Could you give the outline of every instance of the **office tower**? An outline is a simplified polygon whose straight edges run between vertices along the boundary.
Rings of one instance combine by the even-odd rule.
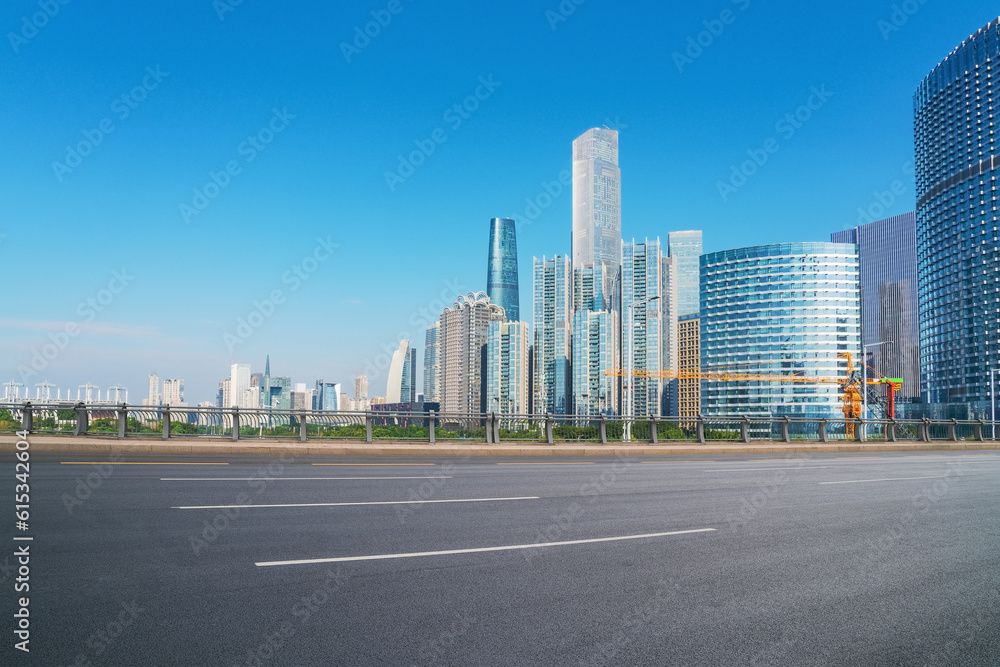
[[[677,264],[678,288],[678,315],[686,315],[699,312],[700,308],[699,283],[699,258],[702,253],[702,231],[681,231],[668,233],[668,256],[675,258]]]
[[[160,401],[159,388],[159,378],[155,370],[153,373],[149,375],[148,386],[148,406],[154,406],[159,405]]]
[[[243,392],[242,397],[239,403],[239,408],[254,409],[259,409],[261,392],[260,387],[252,386],[246,388]]]
[[[245,390],[250,387],[250,378],[251,372],[249,364],[237,364],[231,365],[230,384],[230,401],[227,407],[234,406],[239,408],[244,395]]]
[[[571,262],[568,256],[559,256],[549,259],[534,257],[533,284],[533,354],[532,407],[535,414],[568,414],[572,409],[572,339],[573,295]]]
[[[606,375],[607,369],[618,368],[619,330],[619,318],[616,312],[579,310],[574,312],[572,352],[573,414],[584,415],[612,414],[617,413],[619,377]]]
[[[409,339],[405,339],[400,342],[400,346],[393,354],[388,373],[386,395],[386,403],[393,404],[412,402],[411,393],[415,399],[415,349],[409,347]]]
[[[160,400],[162,404],[171,406],[182,405],[184,400],[184,383],[183,379],[165,379],[163,382],[163,393]]]
[[[679,322],[679,303],[677,267],[677,257],[664,256],[662,260],[661,277],[660,307],[662,311],[662,328],[661,369],[666,370],[675,370],[679,368],[680,351]],[[677,379],[664,379],[662,383],[661,414],[665,416],[677,416],[679,412],[679,383]]]
[[[222,382],[221,390],[222,394],[222,407],[227,407],[225,408],[233,407],[232,384],[230,378],[225,378]]]
[[[622,245],[622,357],[624,370],[641,370],[658,373],[662,370],[661,357],[663,350],[663,305],[661,301],[663,257],[659,240],[646,240],[640,244],[633,241]],[[640,417],[660,414],[663,378],[633,378],[632,415]],[[623,384],[623,401],[628,399]],[[623,405],[623,414],[627,406]]]
[[[307,402],[311,397],[311,393],[302,391],[297,391],[293,390],[291,393],[291,410],[296,411],[306,410],[307,406]]]
[[[916,214],[912,212],[831,234],[831,242],[858,244],[861,279],[862,345],[872,345],[865,351],[868,367],[885,377],[903,379],[902,388],[897,394],[897,399],[906,399],[910,402],[920,402],[920,359],[917,291]]]
[[[794,243],[743,248],[706,254],[701,257],[701,290],[700,355],[702,371],[723,371],[788,376],[833,377],[845,375],[846,363],[837,356],[846,351],[858,360],[861,349],[860,275],[857,245],[824,243]],[[760,380],[732,382],[702,381],[701,413],[716,416],[750,415],[841,418],[840,386],[836,383],[786,383]]]
[[[454,305],[442,313],[440,320],[441,395],[441,411],[449,413],[481,413],[486,411],[485,400],[485,370],[483,366],[485,360],[487,336],[490,322],[505,320],[502,308],[493,304],[484,291],[457,297]]]
[[[368,379],[366,375],[357,375],[355,379],[355,399],[361,401],[368,400]]]
[[[618,162],[618,132],[605,128],[593,128],[573,141],[573,166],[572,267],[577,268],[592,268],[603,265],[605,285],[603,292],[606,296],[612,293],[612,282],[621,264],[621,174]]]
[[[700,317],[696,314],[690,314],[680,318],[678,325],[678,364],[677,369],[681,371],[700,372]],[[670,414],[680,416],[680,427],[689,429],[701,411],[701,381],[697,379],[680,379],[675,381],[677,389],[677,411]]]
[[[216,397],[215,403],[216,407],[224,407],[225,405],[224,401],[226,393],[225,385],[229,380],[224,379],[219,381]]]
[[[256,372],[258,373],[252,373],[250,377],[250,387],[261,387],[260,383],[264,373]]]
[[[1000,18],[978,30],[935,67],[919,86],[914,94],[917,266],[922,387],[924,402],[931,404],[929,416],[965,419],[990,417],[990,371],[997,371],[1000,357],[1000,283],[996,282],[1000,264],[998,189],[1000,177],[1000,141],[995,133],[1000,116],[1000,86],[995,85],[994,73],[1000,76]]]
[[[266,359],[265,370],[262,378],[259,397],[260,407],[284,410],[291,409],[291,379],[287,377],[272,377],[270,371],[269,354]]]
[[[314,410],[334,411],[342,409],[340,397],[341,391],[341,385],[338,383],[328,383],[320,379],[316,381],[312,404]]]
[[[426,328],[425,341],[424,374],[423,380],[424,384],[424,402],[438,403],[440,399],[440,347],[439,343],[440,327],[440,322],[436,322]]]
[[[486,361],[486,411],[507,415],[512,414],[524,415],[528,413],[528,392],[529,324],[525,322],[491,321],[487,336]]]
[[[506,218],[495,218],[490,220],[490,233],[488,259],[487,293],[492,303],[503,308],[508,321],[519,321],[519,296],[516,230],[514,220]]]

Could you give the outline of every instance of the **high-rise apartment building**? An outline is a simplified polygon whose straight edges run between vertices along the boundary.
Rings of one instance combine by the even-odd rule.
[[[680,317],[678,324],[678,363],[677,367],[678,371],[700,372],[700,318],[696,313]],[[680,416],[680,424],[682,428],[690,428],[694,421],[701,413],[701,380],[686,378],[676,380],[677,392],[677,411],[671,415]]]
[[[440,403],[440,346],[439,342],[440,328],[440,322],[436,322],[426,328],[425,342],[424,373],[423,377],[424,389],[424,402],[435,403]]]
[[[681,316],[699,312],[700,308],[699,283],[699,258],[702,253],[702,232],[698,230],[672,232],[668,233],[668,256],[675,258],[678,284],[678,307],[677,314]]]
[[[456,413],[480,413],[486,411],[485,390],[485,363],[487,336],[491,322],[502,321],[506,318],[501,307],[492,304],[486,292],[477,292],[458,297],[454,305],[443,312],[440,319],[441,405],[442,412]]]
[[[230,382],[230,402],[226,407],[246,407],[241,405],[244,398],[245,391],[250,387],[250,380],[251,372],[250,365],[238,363],[231,365]]]
[[[507,218],[495,218],[490,221],[490,233],[488,259],[487,288],[486,292],[492,303],[504,309],[508,321],[519,321],[519,294],[516,232],[515,221]]]
[[[168,405],[173,406],[182,405],[184,400],[184,381],[181,379],[165,379],[163,382],[163,392],[160,401],[163,405]]]
[[[220,407],[227,407],[225,408],[233,407],[232,390],[232,384],[230,378],[224,378],[221,383],[221,387],[222,403]]]
[[[159,405],[160,401],[159,384],[159,378],[155,370],[149,377],[148,388],[148,405],[153,406]]]
[[[622,244],[622,283],[622,332],[623,368],[657,373],[662,370],[663,334],[662,272],[663,258],[659,240],[646,240],[641,243],[632,242]],[[640,417],[660,414],[663,380],[658,378],[633,378],[632,414]]]
[[[536,414],[568,414],[572,409],[572,328],[573,306],[572,270],[569,256],[559,256],[550,259],[534,257],[533,286],[533,389],[532,408]]]
[[[1000,212],[1000,140],[995,130],[1000,118],[1000,69],[1000,19],[996,19],[970,36],[929,73],[914,94],[917,262],[921,368],[924,403],[930,404],[931,416],[959,418],[990,417],[990,372],[1000,368],[1000,281]]]
[[[701,287],[700,358],[702,371],[728,371],[736,373],[832,377],[846,375],[846,361],[837,356],[846,351],[858,360],[861,349],[860,271],[857,246],[852,244],[820,243],[793,243],[736,249],[706,254],[701,256]],[[720,416],[756,415],[841,418],[840,387],[835,383],[788,383],[761,381],[702,381],[702,414]]]
[[[529,324],[524,322],[494,321],[489,324],[486,351],[486,410],[503,414],[528,414],[529,364]]]
[[[592,268],[602,265],[606,268],[602,275],[605,281],[603,292],[606,296],[612,293],[613,282],[621,264],[621,173],[618,162],[618,131],[605,128],[593,128],[573,141],[573,163],[572,266],[576,268]]]
[[[614,414],[618,411],[618,390],[620,378],[606,374],[606,370],[619,367],[618,351],[620,338],[618,313],[611,311],[598,311],[578,310],[574,312],[572,352],[573,414],[583,415]]]
[[[368,400],[368,377],[365,375],[357,375],[355,378],[355,400],[364,401]]]
[[[662,325],[661,370],[675,370],[679,368],[679,322],[680,318],[677,267],[677,257],[663,256],[661,268],[661,279],[660,302]],[[664,379],[662,383],[661,414],[665,416],[677,416],[679,412],[679,381],[675,379]]]
[[[912,402],[920,398],[920,361],[917,283],[916,214],[912,212],[831,234],[831,242],[855,244],[859,246],[862,316],[862,345],[872,345],[866,352],[868,366],[885,377],[903,379],[902,390],[896,395],[901,399],[908,399]]]

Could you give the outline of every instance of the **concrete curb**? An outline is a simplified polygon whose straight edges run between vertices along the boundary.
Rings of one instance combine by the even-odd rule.
[[[122,440],[107,438],[34,435],[28,437],[33,452],[100,453],[122,452],[152,454],[195,453],[199,454],[258,455],[287,454],[306,456],[389,456],[432,457],[497,456],[515,457],[554,456],[590,457],[597,456],[639,456],[662,455],[671,456],[747,454],[838,453],[879,452],[1000,450],[1000,444],[992,442],[951,441],[879,443],[835,442],[737,444],[727,443],[701,445],[690,443],[671,445],[604,445],[572,443],[551,445],[528,442],[462,444],[381,442],[370,444],[362,442],[332,442],[328,443],[273,440],[263,441],[184,440],[177,437],[168,441],[136,438]],[[0,439],[0,451],[14,451],[18,437],[4,434]]]

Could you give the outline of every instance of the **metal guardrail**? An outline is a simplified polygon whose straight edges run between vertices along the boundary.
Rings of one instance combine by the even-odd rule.
[[[162,406],[155,407],[105,404],[27,403],[0,403],[0,433],[24,430],[31,433],[126,438],[141,437],[244,440],[249,439],[349,440],[354,441],[474,442],[497,443],[507,441],[548,443],[581,442],[601,443],[736,442],[769,441],[790,442],[879,441],[996,441],[1000,423],[981,420],[854,420],[756,416],[640,417],[567,415],[475,414],[424,412],[365,412]],[[625,440],[630,429],[632,440]]]

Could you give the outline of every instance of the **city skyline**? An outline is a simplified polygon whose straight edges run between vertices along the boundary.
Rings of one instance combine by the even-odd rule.
[[[261,28],[266,9],[243,6],[221,21],[182,10],[177,16],[146,9],[152,37],[110,67],[79,44],[80,35],[103,34],[105,17],[89,7],[66,11],[28,41],[8,51],[13,94],[11,159],[27,166],[7,179],[12,207],[0,230],[0,256],[13,264],[28,256],[39,234],[68,241],[50,249],[48,266],[29,282],[18,272],[13,285],[31,287],[34,297],[5,316],[0,333],[4,361],[0,378],[62,386],[124,384],[137,396],[152,367],[184,381],[192,400],[211,397],[223,368],[280,349],[286,376],[346,382],[370,364],[373,387],[385,383],[388,366],[378,362],[406,337],[416,341],[458,293],[483,290],[481,238],[490,217],[511,217],[520,226],[520,276],[530,275],[530,257],[570,252],[566,230],[572,216],[569,142],[591,127],[607,125],[621,134],[623,181],[622,237],[661,237],[676,229],[704,229],[705,252],[769,242],[821,240],[880,206],[886,217],[913,209],[912,91],[944,55],[995,15],[985,2],[947,8],[926,4],[899,26],[892,23],[892,8],[855,3],[833,10],[733,2],[735,21],[700,47],[697,40],[719,17],[714,5],[655,9],[668,31],[656,34],[657,58],[637,39],[623,40],[613,63],[655,62],[665,82],[664,92],[639,94],[642,80],[591,57],[575,65],[557,54],[600,29],[616,36],[645,33],[644,22],[590,4],[553,26],[540,8],[515,8],[488,29],[527,35],[539,49],[509,63],[474,48],[463,65],[450,65],[442,84],[404,83],[411,67],[388,72],[420,32],[454,25],[442,10],[404,11],[368,48],[321,71],[369,101],[380,99],[365,78],[379,72],[379,87],[392,86],[411,115],[390,123],[352,115],[315,87],[316,70],[262,77],[253,95],[234,86],[211,112],[195,105],[207,83],[234,64],[223,50],[241,51],[241,36]],[[282,33],[316,24],[346,42],[369,8],[336,7],[317,17],[293,9],[267,28]],[[193,56],[213,66],[198,73],[168,45],[182,31],[214,35],[226,29],[214,50]],[[448,137],[391,191],[384,179],[440,126]],[[336,121],[352,122],[379,141],[369,149],[347,137],[316,142],[330,127],[316,119],[332,107]],[[106,115],[113,126],[69,174],[52,169],[98,129]],[[773,134],[781,146],[737,188],[730,167],[753,157]],[[748,53],[757,68],[774,68],[783,80],[741,84],[729,70]],[[564,92],[594,72],[609,94],[568,106]],[[16,372],[54,338],[67,344],[24,381]],[[811,21],[814,46],[763,38]],[[179,283],[193,292],[194,314],[162,309]],[[78,56],[73,68],[45,71],[46,91],[31,82],[36,62],[67,59]],[[371,267],[371,232],[384,229],[381,253],[392,257],[391,270]],[[356,155],[358,179],[328,166],[330,154]],[[177,208],[214,189],[219,193],[185,223]],[[809,121],[775,135],[776,121],[805,107]],[[266,52],[251,60],[248,70],[259,74],[268,58],[293,66],[290,55]],[[323,346],[290,344],[302,332],[331,332]],[[412,228],[441,229],[431,244],[415,244]],[[536,76],[533,62],[551,56],[552,71]],[[501,100],[509,93],[528,103],[519,111]],[[441,112],[456,103],[477,109],[451,113],[445,122]],[[134,162],[139,154],[160,156],[155,167]],[[532,168],[511,176],[525,154]],[[432,63],[448,56],[447,49],[426,54]],[[548,117],[537,129],[525,122],[536,115]],[[147,250],[139,262],[128,261],[137,246]],[[327,183],[338,178],[346,187],[327,192]],[[229,158],[237,160],[238,174],[225,171]],[[334,210],[362,223],[344,225]],[[720,197],[719,182],[738,190]],[[485,227],[466,235],[470,219]],[[315,312],[329,300],[333,314]],[[522,120],[525,132],[510,132]]]

